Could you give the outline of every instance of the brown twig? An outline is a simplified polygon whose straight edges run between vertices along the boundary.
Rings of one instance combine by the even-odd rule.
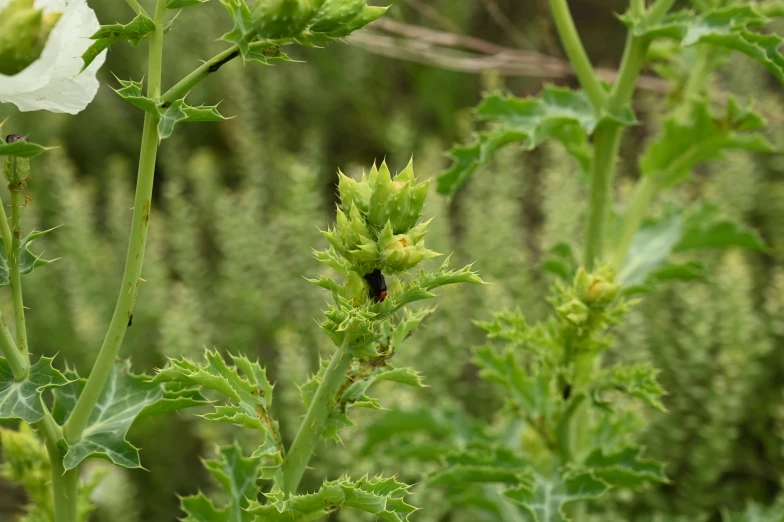
[[[380,19],[369,26],[377,31],[364,31],[353,34],[347,41],[371,52],[389,57],[461,72],[476,74],[492,71],[505,76],[519,76],[549,79],[569,79],[575,74],[568,62],[534,51],[509,48],[476,37],[425,28],[384,19]],[[667,81],[656,77],[643,75],[638,79],[638,88],[659,92],[668,92],[670,87]],[[597,73],[604,81],[613,82],[617,74],[615,70],[606,68],[597,68]],[[395,37],[378,33],[379,31],[399,36]]]

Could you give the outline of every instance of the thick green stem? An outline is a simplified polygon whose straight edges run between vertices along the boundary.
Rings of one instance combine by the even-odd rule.
[[[604,107],[607,95],[604,88],[598,78],[583,46],[571,15],[567,0],[550,0],[550,5],[554,21],[562,43],[580,84],[587,94],[595,110],[599,111]]]
[[[611,196],[611,185],[615,170],[617,156],[622,134],[622,127],[614,122],[606,121],[599,125],[594,135],[594,156],[592,166],[592,170],[586,244],[584,265],[588,271],[594,270],[595,262],[602,260],[605,241],[606,222],[609,212]]]
[[[55,512],[55,522],[78,522],[78,474],[77,470],[65,471],[63,464],[64,451],[58,444],[47,441],[46,446],[50,459]]]
[[[17,340],[17,345],[21,354],[27,359],[29,365],[29,355],[21,281],[20,262],[21,224],[20,210],[24,196],[21,191],[21,187],[15,187],[10,189],[11,197],[12,233],[12,251],[9,257],[9,273],[10,283],[13,299]]]
[[[110,374],[125,334],[138,292],[140,282],[150,216],[153,181],[158,148],[157,117],[149,113],[145,113],[131,233],[124,272],[118,299],[106,336],[85,387],[64,427],[65,440],[70,444],[78,442],[103,388]],[[161,92],[161,79],[164,20],[166,12],[165,0],[157,0],[154,23],[156,27],[150,39],[149,50],[148,82],[147,97],[158,98]]]
[[[345,340],[333,356],[319,385],[312,402],[282,465],[282,469],[284,476],[284,491],[288,493],[295,493],[317,443],[321,436],[330,412],[335,405],[336,397],[346,379],[346,373],[350,366],[352,359],[349,347],[350,343],[350,335],[346,334]]]

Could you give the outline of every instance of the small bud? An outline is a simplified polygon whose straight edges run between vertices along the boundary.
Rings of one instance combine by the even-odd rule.
[[[9,187],[18,187],[27,180],[30,174],[30,162],[29,158],[25,158],[14,156],[5,156],[4,162],[3,173],[9,183]],[[27,137],[15,134],[11,134],[6,137],[6,143],[12,143],[18,141],[27,141]]]
[[[25,69],[40,57],[50,33],[62,14],[58,12],[44,14],[42,9],[35,9],[33,0],[12,0],[0,14],[0,73],[10,76],[17,74]]]
[[[322,0],[319,7],[317,16],[313,18],[311,30],[315,32],[324,33],[329,33],[337,29],[342,25],[348,23],[359,16],[363,11],[366,4],[366,0]]]
[[[315,6],[311,0],[256,0],[253,6],[251,14],[251,23],[255,34],[264,39],[274,40],[295,37],[301,33],[308,25],[315,13]]]
[[[611,274],[605,270],[601,270],[595,274],[588,274],[584,269],[580,269],[575,277],[574,285],[578,297],[584,302],[591,305],[601,305],[608,304],[614,300],[618,295],[620,291],[620,285],[613,282]]]
[[[589,310],[586,304],[577,299],[572,299],[572,300],[560,306],[556,309],[560,315],[569,321],[577,325],[584,324],[588,319],[588,314]]]

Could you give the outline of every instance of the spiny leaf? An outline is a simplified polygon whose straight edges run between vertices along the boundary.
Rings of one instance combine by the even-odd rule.
[[[382,408],[377,400],[367,395],[368,389],[377,382],[386,380],[418,387],[423,386],[421,375],[408,368],[397,368],[385,363],[378,367],[376,361],[361,362],[352,363],[347,375],[349,384],[342,389],[335,402],[335,407],[331,410],[324,429],[324,437],[340,441],[339,431],[354,425],[347,414],[352,407]],[[322,380],[328,365],[328,361],[322,361],[319,372],[300,388],[301,397],[305,406],[309,407]]]
[[[765,24],[769,20],[750,4],[740,4],[734,6],[712,9],[699,14],[688,11],[677,12],[667,17],[658,25],[651,27],[634,26],[635,33],[655,37],[665,37],[679,40],[684,47],[699,44],[709,44],[741,52],[762,64],[784,84],[784,58],[778,50],[784,40],[774,34],[761,34],[750,30]]]
[[[584,92],[549,86],[536,98],[523,98],[507,97],[495,94],[486,97],[477,109],[477,118],[496,124],[495,128],[487,132],[479,133],[475,144],[453,148],[450,153],[454,165],[438,178],[438,192],[452,197],[466,180],[477,168],[491,160],[496,151],[509,143],[520,142],[526,150],[532,150],[548,139],[555,139],[563,143],[569,153],[576,158],[584,170],[588,170],[591,162],[591,149],[588,142],[588,137],[602,120],[610,119],[626,125],[632,125],[637,121],[629,108],[618,114],[597,115]]]
[[[34,240],[56,229],[54,228],[46,230],[38,232],[34,231],[29,234],[20,240],[19,249],[19,269],[22,274],[28,274],[35,268],[45,265],[52,262],[52,260],[45,260],[39,255],[34,254],[28,249]],[[0,287],[10,284],[9,271],[10,270],[4,240],[0,237]]]
[[[638,447],[628,447],[617,451],[606,453],[600,449],[593,452],[586,460],[584,464],[596,478],[601,480],[614,487],[629,488],[639,488],[654,483],[666,483],[667,479],[664,472],[664,465],[659,462],[641,457],[642,449]]]
[[[244,458],[240,447],[236,443],[232,445],[220,447],[216,460],[204,460],[205,467],[218,481],[222,486],[228,501],[221,509],[217,508],[214,503],[201,492],[196,495],[181,498],[181,508],[187,515],[183,522],[253,522],[256,518],[245,509],[249,507],[251,501],[257,497],[259,490],[257,484],[261,469],[261,457]]]
[[[601,393],[605,391],[618,391],[640,399],[650,406],[664,412],[667,411],[661,401],[661,397],[666,394],[657,379],[659,371],[649,364],[637,364],[635,365],[617,365],[601,371],[596,377],[592,385],[592,393],[597,404],[602,405],[608,404],[601,397]]]
[[[207,350],[205,354],[206,363],[197,364],[187,359],[170,359],[169,364],[155,376],[154,382],[176,382],[188,386],[199,386],[221,393],[225,398],[227,403],[214,406],[214,412],[203,415],[204,419],[230,423],[247,428],[257,430],[263,434],[258,452],[254,453],[254,457],[264,456],[262,465],[270,470],[279,466],[282,460],[282,447],[278,424],[270,415],[273,396],[273,387],[267,379],[265,369],[256,362],[252,362],[244,356],[231,355],[234,365],[229,367],[218,352]]]
[[[86,69],[99,54],[113,44],[119,41],[125,40],[129,41],[132,45],[138,45],[139,42],[155,30],[155,23],[148,17],[140,13],[129,23],[125,25],[116,24],[101,26],[99,30],[89,38],[96,41],[86,50],[82,56],[84,64],[82,70]]]
[[[117,79],[122,86],[120,89],[113,89],[117,94],[127,101],[147,112],[148,112],[157,116],[159,112],[157,105],[155,101],[145,96],[142,92],[143,83],[130,80],[122,80],[118,78]]]
[[[379,519],[389,522],[404,522],[409,520],[409,515],[417,509],[404,501],[409,487],[393,478],[375,477],[371,479],[366,476],[356,482],[347,477],[325,482],[317,492],[309,494],[284,496],[277,491],[267,495],[269,502],[265,504],[253,503],[247,511],[269,522],[295,522],[303,520],[315,520],[324,516],[339,508],[353,508],[374,515]]]
[[[474,360],[480,370],[480,375],[484,378],[504,386],[505,395],[515,409],[521,411],[535,419],[545,417],[547,413],[547,408],[551,398],[550,379],[544,376],[535,375],[531,376],[526,374],[521,364],[517,361],[513,350],[509,348],[500,353],[490,346],[486,346],[477,350]]]
[[[445,459],[445,467],[432,474],[428,479],[428,483],[433,486],[441,486],[454,487],[461,489],[470,483],[504,483],[508,485],[533,488],[534,476],[528,462],[523,458],[509,449],[501,446],[486,443],[474,442],[465,448],[447,455]]]
[[[45,415],[41,396],[44,390],[66,386],[69,380],[51,365],[53,358],[41,357],[36,363],[31,366],[28,377],[24,381],[18,382],[14,379],[12,370],[4,358],[0,358],[0,419],[20,419],[30,424],[40,421]]]
[[[705,100],[693,100],[688,111],[676,113],[665,120],[663,131],[648,148],[640,161],[640,166],[644,175],[653,176],[660,185],[672,185],[688,178],[692,168],[699,164],[722,157],[724,151],[731,149],[740,149],[756,151],[771,151],[771,146],[761,134],[754,132],[764,126],[764,121],[761,116],[747,108],[742,108],[730,97],[725,113],[718,116],[712,115]]]
[[[126,360],[115,364],[107,381],[89,418],[81,439],[78,443],[70,445],[64,459],[65,470],[73,469],[86,458],[97,457],[108,459],[119,466],[130,468],[140,467],[138,450],[124,438],[135,420],[139,417],[202,405],[208,402],[196,391],[180,386],[162,385],[152,382],[146,375],[133,375],[130,370],[130,362]],[[58,423],[63,424],[67,420],[84,388],[87,380],[78,378],[71,373],[75,380],[55,390],[55,400],[52,413]]]
[[[192,107],[185,104],[184,99],[180,99],[168,104],[159,105],[158,135],[161,140],[170,137],[176,124],[182,122],[198,122],[221,121],[227,119],[218,112],[217,105],[213,106],[204,106]]]
[[[593,477],[588,473],[581,473],[569,475],[556,474],[549,478],[541,475],[536,476],[533,487],[520,487],[507,490],[504,495],[522,508],[531,522],[569,522],[573,519],[568,516],[564,508],[571,503],[599,498],[609,489],[607,484]]]

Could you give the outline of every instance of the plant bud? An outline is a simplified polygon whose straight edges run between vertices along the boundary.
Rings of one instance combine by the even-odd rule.
[[[52,13],[44,14],[42,9],[34,9],[34,0],[12,0],[0,14],[0,73],[10,76],[14,75],[22,71],[39,58],[45,46],[48,37],[62,13]]]
[[[356,181],[340,173],[338,185],[341,203],[337,211],[335,228],[323,233],[334,249],[350,262],[354,270],[361,276],[380,269],[383,273],[393,273],[405,271],[415,267],[420,261],[439,255],[426,249],[423,240],[427,230],[428,222],[417,224],[423,208],[428,182],[417,185],[411,162],[394,180],[385,162],[379,168],[373,166],[368,175],[363,174],[361,181]]]
[[[578,299],[572,299],[572,300],[556,308],[556,311],[567,320],[577,325],[584,324],[588,319],[588,314],[589,310],[587,305]]]
[[[14,156],[5,156],[3,171],[5,177],[9,183],[9,187],[18,187],[27,180],[30,174],[30,162],[29,158],[25,158]],[[12,143],[18,141],[27,141],[27,137],[14,134],[9,134],[6,139],[6,143]]]
[[[620,290],[620,285],[612,282],[612,275],[605,270],[595,274],[588,274],[584,269],[580,269],[575,277],[574,285],[578,297],[584,302],[590,305],[603,305],[608,304],[614,300],[618,295]]]
[[[254,31],[260,38],[273,40],[295,37],[305,30],[315,13],[315,7],[312,0],[256,0],[251,13],[251,23]]]
[[[366,0],[323,0],[319,7],[317,15],[313,18],[311,30],[315,32],[324,33],[329,33],[340,28],[342,25],[349,24],[354,19],[360,16],[365,8]]]

